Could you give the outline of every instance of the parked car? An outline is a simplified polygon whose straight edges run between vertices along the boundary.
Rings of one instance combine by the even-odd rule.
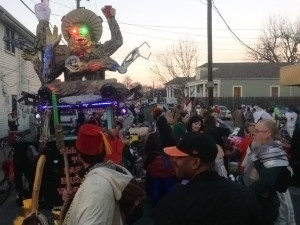
[[[232,114],[230,110],[225,106],[219,106],[221,112],[220,115],[221,119],[231,119]]]

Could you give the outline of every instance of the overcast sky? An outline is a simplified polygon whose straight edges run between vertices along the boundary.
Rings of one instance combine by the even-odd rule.
[[[104,29],[101,41],[102,43],[110,38],[110,33],[104,16],[101,11],[101,7],[105,5],[112,5],[117,11],[116,18],[119,23],[124,39],[124,44],[112,57],[121,64],[126,55],[134,48],[146,41],[151,46],[150,50],[152,54],[149,60],[141,58],[137,59],[128,69],[126,75],[129,75],[133,81],[138,81],[144,84],[152,85],[153,81],[158,85],[157,78],[151,73],[150,68],[155,62],[155,55],[160,54],[166,49],[169,48],[179,40],[187,38],[195,40],[199,46],[199,51],[200,59],[199,66],[207,62],[207,7],[206,0],[136,0],[81,0],[80,5],[92,10],[104,19],[103,25]],[[280,15],[287,18],[291,21],[295,21],[300,15],[300,0],[214,0],[215,5],[227,23],[239,38],[249,46],[253,46],[262,32],[267,19],[271,15]],[[246,49],[234,39],[219,15],[213,10],[212,16],[213,24],[213,62],[236,62],[247,61]],[[34,14],[24,6],[20,0],[0,0],[0,5],[3,7],[30,30],[34,33],[37,25],[37,20]],[[76,0],[50,0],[50,6],[52,13],[50,23],[60,27],[60,18],[71,10],[76,8]],[[109,76],[117,78],[119,82],[123,82],[124,75],[117,73],[108,72]],[[38,0],[22,0],[33,10],[36,3],[41,2]]]

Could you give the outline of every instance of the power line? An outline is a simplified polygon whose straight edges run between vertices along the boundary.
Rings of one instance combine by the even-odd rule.
[[[27,9],[29,9],[34,15],[35,13],[35,12],[29,8],[29,6],[25,3],[22,1],[24,0],[20,0],[24,5]],[[54,28],[50,22],[49,23],[52,29]],[[61,41],[66,45],[64,41],[62,39]]]
[[[133,35],[142,36],[152,38],[163,40],[172,41],[179,41],[176,39],[163,38],[161,37],[151,36],[143,34],[134,33],[130,32],[122,31],[123,33],[127,33]],[[131,24],[123,22],[123,24],[134,26],[144,26],[146,25]],[[28,6],[28,5],[21,0],[20,0],[31,12],[35,14]],[[190,34],[188,35],[197,36],[201,36],[205,37],[207,36],[203,35]],[[213,37],[216,38],[231,38],[229,37]],[[60,5],[64,5],[65,7],[72,8],[70,7],[69,7],[64,4],[58,4]],[[60,16],[60,15],[52,13],[52,15],[56,16]],[[168,32],[173,33],[175,32],[165,31],[161,31],[164,32]],[[159,27],[167,27],[165,26],[156,26]],[[57,2],[53,1],[53,3],[57,4]],[[62,42],[66,45],[64,41],[62,39]],[[254,38],[247,38],[250,39],[256,39]],[[50,24],[52,28],[53,28],[52,24]],[[200,42],[195,42],[198,43],[202,43]],[[225,43],[221,43],[219,44],[223,44]],[[57,21],[56,17],[55,20]],[[145,27],[146,29],[148,28],[146,27]],[[157,30],[160,31],[162,30]],[[177,33],[180,34],[182,33]],[[120,23],[122,23],[121,21]],[[173,28],[175,28],[174,26]],[[192,29],[194,29],[193,27]],[[226,45],[228,45],[227,43]]]
[[[146,29],[155,30],[161,32],[171,33],[176,34],[182,34],[182,32],[178,32],[163,30],[155,29],[158,28],[177,29],[183,29],[200,30],[204,30],[207,28],[191,27],[180,27],[168,26],[154,25],[136,24],[119,21],[119,24],[123,24],[125,25],[138,27]],[[73,8],[66,5],[67,4],[62,4],[52,0],[54,4],[56,4],[69,8],[73,9]],[[233,29],[236,30],[243,30],[247,31],[252,30],[263,30],[261,29],[247,29],[243,28],[241,29]],[[202,37],[206,37],[205,35],[193,34],[189,34],[187,35]],[[230,37],[214,36],[214,38],[232,38]],[[214,28],[214,30],[226,30],[223,28]],[[51,15],[57,16],[61,16],[62,18],[62,15],[52,13]],[[247,37],[243,39],[259,39],[257,38],[251,38]],[[220,16],[221,16],[217,9],[215,9]],[[97,4],[95,1],[96,6],[97,8]],[[91,3],[89,3],[90,5],[91,8]],[[226,31],[228,29],[227,27]],[[230,30],[232,30],[231,27]]]
[[[205,30],[208,28],[194,27],[183,27],[167,26],[159,25],[141,24],[130,23],[126,22],[118,21],[119,24],[123,24],[125,25],[139,27],[147,29],[161,28],[174,29],[178,29],[195,30]],[[231,30],[248,31],[263,31],[267,29],[251,28],[235,28]],[[214,28],[214,30],[228,30],[228,28]],[[52,13],[52,15],[59,16],[63,17],[63,15],[56,14]],[[170,31],[164,30],[164,32],[168,32],[173,33]],[[159,30],[157,31],[161,31],[163,30]]]
[[[200,3],[207,6],[207,3],[202,2],[202,0],[200,0]]]
[[[50,1],[58,5],[68,8],[73,10],[74,8],[75,10],[75,7],[71,7],[64,4],[59,3],[53,0]]]
[[[131,26],[144,27],[150,27],[159,28],[176,29],[183,29],[200,30],[205,30],[208,28],[192,27],[183,27],[169,26],[157,25],[153,25],[147,24],[149,25],[143,24],[136,24],[132,23],[122,22],[119,21],[120,24],[131,25]],[[251,28],[246,29],[244,28],[236,28],[232,30],[246,30],[244,31],[253,30],[262,30],[262,31],[265,29]],[[214,30],[227,30],[227,28],[214,28]]]
[[[36,13],[32,10],[32,9],[27,6],[28,5],[24,3],[23,0],[19,0],[21,1],[21,4],[22,2],[24,6],[34,14]]]
[[[258,52],[243,42],[231,29],[221,14],[217,8],[213,0],[212,0],[213,4],[213,6],[215,9],[217,13],[221,18],[227,27],[229,31],[233,34],[233,36],[240,44],[254,52],[260,55],[262,54]]]
[[[148,29],[153,28],[159,28],[176,29],[183,29],[200,30],[206,30],[207,28],[194,27],[190,27],[172,26],[155,25],[147,24],[140,24],[130,23],[119,21],[117,22],[120,24],[122,24],[132,26],[148,28]],[[236,28],[231,30],[243,30],[247,31],[252,30],[260,30],[262,31],[266,29],[252,28]],[[63,6],[67,8],[74,9],[74,7],[70,7],[65,4],[62,4],[52,0],[54,4],[57,4]],[[227,30],[227,28],[214,28],[214,30]],[[96,1],[94,1],[96,10],[97,12],[97,5]],[[90,10],[94,11],[93,10],[91,6],[91,3],[89,3],[90,9]],[[56,15],[58,16],[57,13]],[[168,31],[163,31],[166,32]]]
[[[174,39],[159,37],[150,35],[142,34],[134,33],[132,32],[122,31],[122,33],[126,33],[131,35],[140,36],[151,38],[162,40],[169,41],[177,42],[178,40],[179,39]],[[227,45],[233,45],[235,46],[236,44],[223,43],[219,42],[214,42],[214,44]],[[207,42],[201,42],[195,41],[195,43],[200,44],[204,44]],[[189,41],[181,40],[184,42],[188,42]]]
[[[29,0],[35,4],[37,4],[35,1],[31,0]]]
[[[145,29],[153,30],[161,32],[176,34],[182,34],[182,32],[177,32],[164,30],[160,30],[155,28],[146,27],[142,26],[137,26]],[[206,39],[207,35],[194,34],[187,33],[185,33],[188,35],[199,37],[205,37]],[[216,38],[223,38],[221,39],[228,38],[233,38],[231,37],[215,36],[213,37]],[[246,39],[258,39],[256,38],[250,38],[246,37],[248,38],[243,38]],[[126,23],[119,22],[121,23],[119,24],[124,24]],[[130,25],[128,24],[126,24],[126,25]]]
[[[162,26],[153,25],[135,24],[123,22],[119,22],[120,24],[124,24],[126,25],[139,27],[147,29],[154,30],[161,32],[173,33],[182,34],[182,33],[175,32],[171,31],[161,30],[153,28],[154,27],[177,29],[205,29],[207,28],[186,27],[182,27]],[[232,30],[228,25],[217,8],[214,3],[214,8],[216,12],[217,12],[224,22],[229,30],[230,30],[236,40],[245,47],[250,48],[253,52],[254,50],[253,49],[240,40],[240,39]],[[172,41],[178,41],[178,40],[153,36],[151,34],[151,36],[143,34],[134,33],[132,32],[123,31],[121,32],[133,35],[141,36],[163,40]],[[64,0],[64,4],[62,4],[52,0],[53,3],[56,4],[69,8],[73,9],[73,8],[66,5]],[[215,49],[213,50],[230,51],[237,51],[240,49]],[[187,35],[195,36],[199,36],[206,37],[206,35],[188,34]],[[33,13],[35,13],[21,0],[19,0]],[[214,36],[214,38],[231,38],[229,37],[220,37]],[[255,30],[253,29],[238,29],[241,30]],[[220,43],[218,44],[227,45],[231,45],[233,44],[228,44]],[[52,15],[56,16],[60,16],[60,15],[52,13]],[[246,38],[249,39],[258,39],[256,38]],[[199,42],[195,42],[197,43],[204,44],[204,41],[203,43]],[[32,0],[30,0],[34,3],[36,3]],[[97,4],[95,1],[95,5],[97,6]],[[52,28],[53,28],[51,24],[50,24]],[[201,49],[199,50],[203,50],[205,49]],[[91,3],[90,6],[91,8]]]

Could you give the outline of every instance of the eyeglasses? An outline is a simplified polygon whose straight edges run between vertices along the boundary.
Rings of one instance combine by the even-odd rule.
[[[264,133],[269,131],[266,130],[258,130],[256,129],[252,132],[255,133]]]

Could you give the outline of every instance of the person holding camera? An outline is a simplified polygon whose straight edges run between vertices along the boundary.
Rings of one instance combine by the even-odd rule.
[[[17,109],[13,109],[12,114],[11,112],[8,116],[8,123],[9,131],[18,131],[19,122],[18,124],[19,117]]]

